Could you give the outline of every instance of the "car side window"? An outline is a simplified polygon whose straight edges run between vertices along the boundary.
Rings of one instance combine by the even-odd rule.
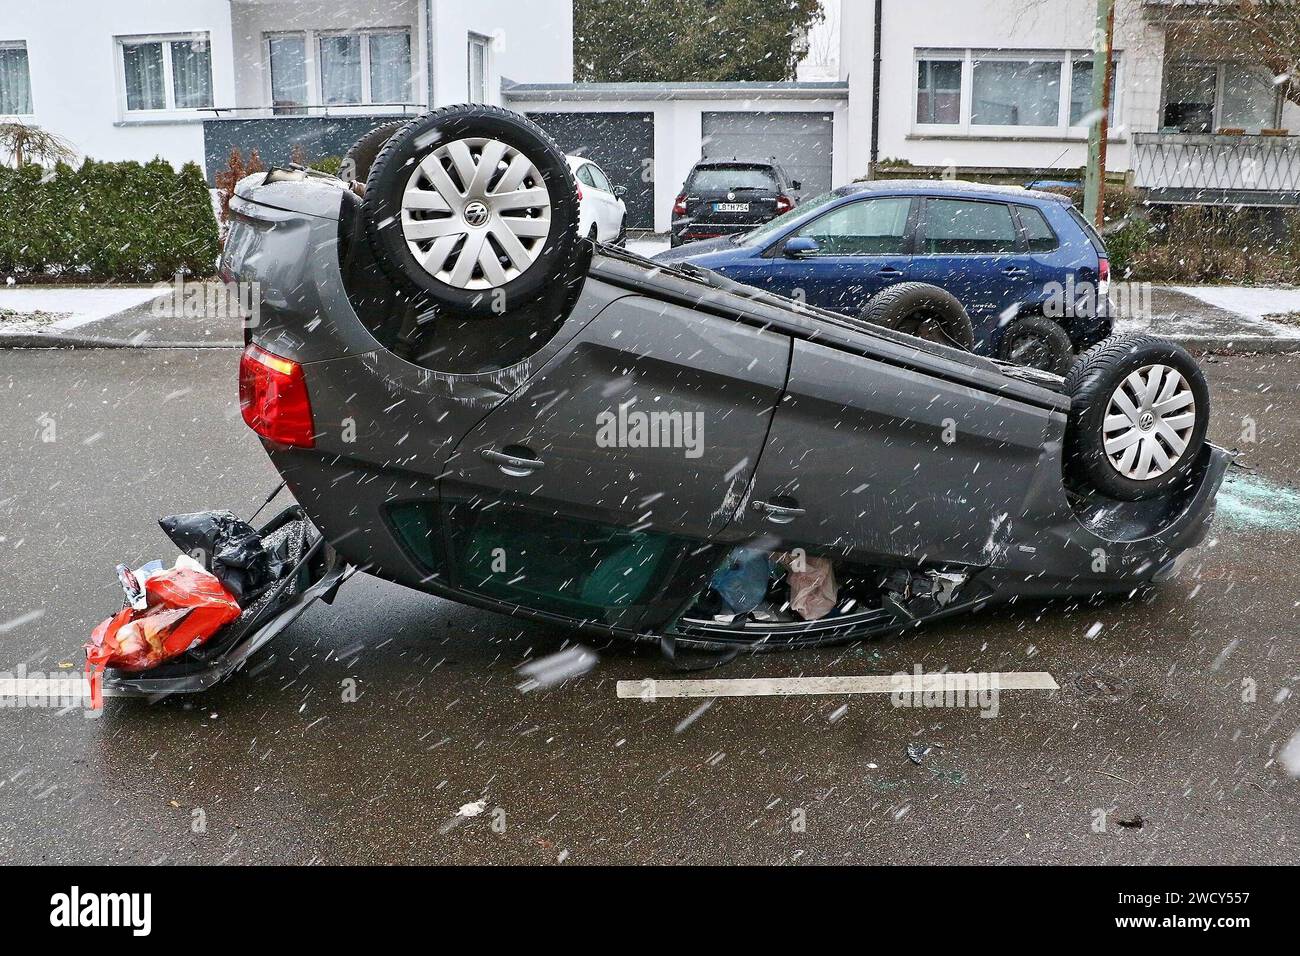
[[[578,168],[576,176],[581,183],[595,188],[599,188],[593,179],[590,171],[592,167],[584,164]]]
[[[1040,210],[1029,206],[1016,206],[1017,211],[1021,224],[1025,230],[1029,251],[1035,253],[1049,252],[1059,248],[1059,242],[1056,235]]]
[[[877,255],[907,255],[909,242],[907,226],[912,200],[908,197],[886,197],[852,202],[838,207],[802,227],[795,235],[814,239],[819,245],[819,255],[832,256]]]
[[[1009,206],[1004,203],[933,198],[928,200],[921,235],[921,253],[928,255],[961,254],[981,254],[990,255],[1014,253],[1018,251],[1018,236]]]
[[[612,188],[607,178],[601,169],[594,165],[589,165],[585,167],[589,172],[592,178],[594,187],[606,192],[612,192]]]

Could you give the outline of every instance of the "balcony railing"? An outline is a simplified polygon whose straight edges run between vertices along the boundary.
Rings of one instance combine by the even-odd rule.
[[[1223,204],[1257,206],[1300,206],[1300,136],[1235,135],[1161,133],[1134,133],[1134,184],[1146,190],[1149,202],[1186,204]]]
[[[359,104],[279,104],[271,106],[207,107],[200,111],[214,118],[236,119],[265,118],[282,116],[293,117],[326,117],[333,116],[342,117],[380,113],[392,113],[396,115],[417,115],[427,109],[426,105],[401,102],[384,102]]]

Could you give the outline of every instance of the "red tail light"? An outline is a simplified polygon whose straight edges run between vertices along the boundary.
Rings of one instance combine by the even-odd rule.
[[[687,214],[686,203],[686,197],[684,193],[676,198],[672,211],[672,215],[677,216],[683,216]]]
[[[1099,258],[1098,269],[1098,295],[1107,295],[1109,291],[1110,277],[1110,264],[1108,258]]]
[[[239,391],[242,416],[247,425],[263,438],[282,444],[306,448],[314,448],[314,422],[302,368],[297,362],[277,356],[254,345],[248,345],[241,358],[239,376]]]
[[[583,195],[580,184],[577,187],[577,198],[580,203],[583,199]]]
[[[794,203],[787,195],[781,194],[776,198],[776,213],[781,214],[787,212],[794,207]]]

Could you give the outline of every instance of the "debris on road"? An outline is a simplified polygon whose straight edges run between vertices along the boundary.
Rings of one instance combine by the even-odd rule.
[[[168,516],[159,521],[160,527],[177,546],[192,557],[202,556],[202,562],[240,601],[280,579],[287,569],[287,541],[274,551],[265,548],[260,534],[249,524],[228,511],[207,511],[189,514]]]
[[[98,670],[108,667],[129,671],[147,670],[178,656],[206,641],[223,626],[239,617],[241,609],[236,599],[217,578],[187,556],[181,555],[172,569],[154,571],[136,584],[143,589],[145,608],[139,609],[129,601],[120,612],[96,626],[86,647],[87,665]]]

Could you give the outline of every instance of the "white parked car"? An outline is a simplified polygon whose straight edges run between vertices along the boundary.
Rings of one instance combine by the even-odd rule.
[[[603,170],[595,163],[582,157],[569,155],[565,158],[578,184],[578,194],[580,202],[579,221],[580,234],[594,238],[601,242],[623,245],[626,240],[626,208],[622,198],[626,191],[624,186],[612,186]]]

